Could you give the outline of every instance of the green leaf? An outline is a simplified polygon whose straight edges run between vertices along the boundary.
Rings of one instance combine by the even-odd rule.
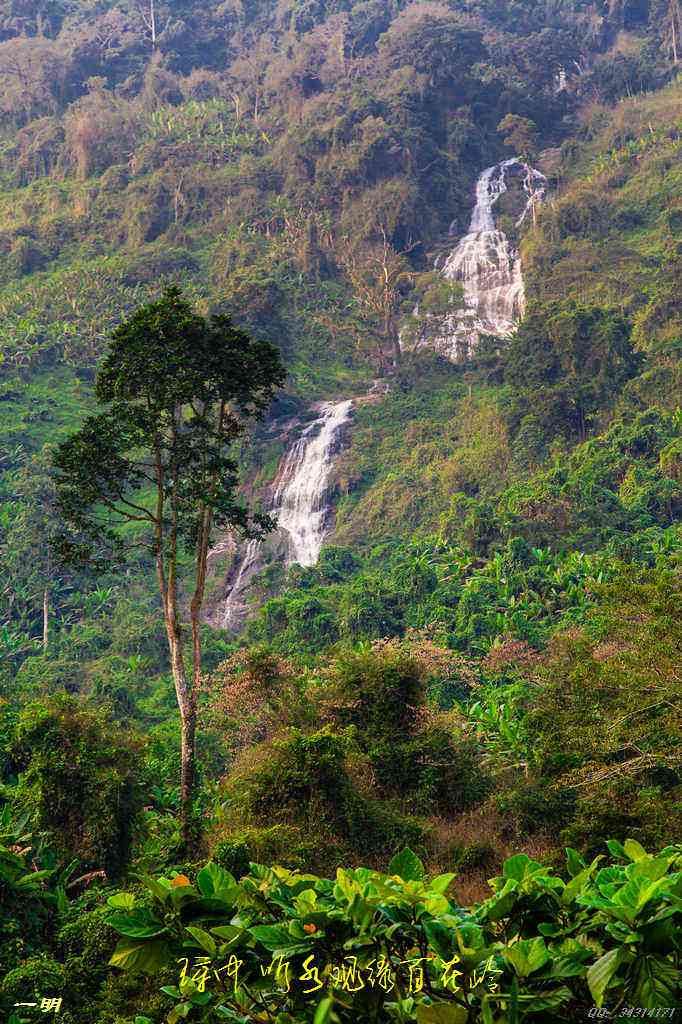
[[[601,858],[599,855],[589,866],[584,867],[572,877],[571,881],[567,883],[561,895],[561,901],[562,905],[566,906],[572,902],[577,896],[581,894],[588,884],[595,869]]]
[[[623,848],[626,856],[632,861],[636,862],[648,857],[647,851],[636,841],[631,839],[626,839]]]
[[[171,894],[171,890],[170,883],[166,880],[157,880],[149,876],[141,874],[135,875],[149,890],[155,898],[164,903],[167,901]]]
[[[637,958],[635,970],[635,983],[632,992],[632,998],[635,1004],[648,1008],[668,1007],[673,1006],[679,991],[678,986],[680,982],[679,971],[671,960],[653,956],[643,956]]]
[[[568,872],[573,878],[586,867],[585,862],[578,852],[574,848],[567,847],[566,851]]]
[[[192,926],[186,929],[189,934],[191,934],[198,944],[202,948],[212,957],[216,956],[217,947],[215,942],[209,933],[198,927]]]
[[[456,873],[446,873],[437,876],[428,882],[428,890],[434,892],[444,895],[447,890],[456,877]]]
[[[586,977],[589,989],[597,1007],[602,1007],[604,993],[610,981],[616,972],[620,964],[623,951],[620,947],[606,953],[588,968]]]
[[[126,938],[119,941],[109,961],[110,966],[115,966],[130,972],[138,972],[151,973],[166,965],[170,955],[168,944],[164,941],[156,940],[149,942],[139,942]]]
[[[450,960],[454,954],[456,937],[453,929],[447,927],[439,921],[433,920],[424,922],[424,932],[430,947],[446,962]]]
[[[17,879],[15,883],[16,887],[32,888],[36,886],[36,883],[44,880],[54,873],[52,870],[39,870],[41,871],[31,872],[26,874]]]
[[[114,909],[131,910],[134,906],[136,901],[135,894],[123,892],[119,892],[107,898],[107,905]]]
[[[107,923],[122,935],[132,938],[150,938],[158,936],[166,932],[166,926],[156,918],[144,907],[127,912],[119,912],[108,915],[106,919]]]
[[[409,848],[406,848],[391,859],[388,869],[388,875],[397,876],[406,881],[421,881],[424,877],[424,866],[422,862]]]
[[[544,992],[535,996],[527,1002],[524,998],[523,1009],[525,1014],[540,1012],[546,1010],[553,1010],[558,1008],[573,998],[573,993],[567,987],[563,986],[551,992]]]
[[[175,1024],[178,1020],[186,1018],[192,1010],[192,1004],[188,1002],[184,1002],[176,1005],[170,1012],[167,1019],[168,1024]]]
[[[436,1003],[428,1005],[423,1004],[417,1005],[417,1024],[465,1024],[468,1020],[468,1011],[465,1007],[450,1003]]]
[[[606,844],[609,851],[613,857],[626,859],[626,853],[623,844],[616,840],[608,840]]]
[[[534,861],[525,854],[517,854],[507,859],[503,865],[503,876],[508,879],[513,879],[519,881],[523,880],[529,875],[536,873],[538,869],[545,870],[541,865]]]
[[[449,908],[449,903],[446,897],[439,895],[432,896],[427,896],[424,900],[424,906],[427,912],[435,916],[439,916],[446,913]]]
[[[134,1019],[134,1024],[153,1024],[150,1018],[143,1016],[138,1015]]]
[[[203,896],[229,900],[236,888],[236,880],[230,873],[211,861],[197,873],[197,887]]]
[[[507,961],[512,964],[518,976],[524,978],[543,967],[550,959],[549,953],[543,938],[538,937],[530,940],[521,940],[502,950],[502,954]]]
[[[224,939],[230,942],[243,933],[244,929],[231,925],[221,925],[210,929],[212,935],[216,936],[221,939]]]
[[[282,925],[259,925],[248,929],[249,933],[268,950],[272,952],[284,949],[293,944],[292,937],[286,927]]]
[[[317,1007],[314,1018],[313,1024],[327,1024],[327,1022],[331,1020],[333,1002],[332,998],[328,997],[321,1000]]]

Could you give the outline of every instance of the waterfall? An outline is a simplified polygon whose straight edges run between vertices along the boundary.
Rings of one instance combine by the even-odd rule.
[[[525,171],[524,189],[528,198],[516,226],[520,227],[527,215],[544,194],[546,179],[539,171],[527,167],[515,157],[483,170],[476,183],[476,201],[468,231],[448,256],[442,268],[443,275],[451,281],[461,282],[464,292],[464,307],[448,319],[445,332],[430,342],[448,358],[455,360],[469,357],[482,333],[506,339],[512,334],[524,314],[525,296],[519,251],[511,244],[505,233],[496,228],[494,206],[502,194],[507,191],[507,174],[515,166]]]
[[[306,427],[281,461],[267,503],[267,510],[277,522],[277,530],[285,546],[284,561],[287,566],[296,563],[309,567],[316,563],[329,525],[332,509],[329,501],[330,481],[334,457],[340,449],[344,428],[350,418],[353,400],[346,400],[336,403],[322,403],[318,408],[319,416]],[[235,631],[243,622],[249,609],[246,600],[248,587],[253,576],[263,568],[263,543],[252,539],[237,554],[235,565],[230,577],[226,595],[209,617],[211,624]],[[224,544],[214,549],[213,554],[226,550]]]
[[[274,494],[272,511],[277,519],[278,528],[286,534],[288,545],[287,564],[314,565],[319,556],[331,510],[327,501],[329,480],[340,431],[350,416],[352,399],[335,404],[325,403],[320,407],[321,416],[306,428],[300,438],[290,450],[281,467]]]

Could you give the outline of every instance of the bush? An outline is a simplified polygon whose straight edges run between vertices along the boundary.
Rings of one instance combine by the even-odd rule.
[[[71,697],[61,695],[25,707],[19,716],[10,752],[15,769],[22,773],[14,797],[17,803],[31,813],[37,828],[47,832],[55,849],[63,855],[79,857],[86,869],[102,869],[115,876],[121,872],[127,860],[131,836],[131,822],[142,801],[134,779],[139,758],[140,742],[113,726],[105,711],[87,706]]]

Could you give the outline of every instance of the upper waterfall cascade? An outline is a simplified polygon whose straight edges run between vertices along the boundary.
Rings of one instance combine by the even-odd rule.
[[[464,306],[451,317],[442,336],[435,339],[434,344],[447,357],[455,360],[467,357],[475,347],[481,334],[505,338],[515,330],[524,313],[525,297],[519,250],[513,246],[505,233],[496,227],[494,207],[501,195],[509,189],[507,181],[510,170],[515,167],[523,171],[527,202],[516,226],[520,227],[533,206],[544,196],[546,178],[538,171],[528,167],[515,157],[485,169],[479,177],[476,186],[476,200],[468,232],[458,243],[443,263],[442,272],[447,279],[461,283],[464,291]]]
[[[315,565],[328,529],[332,510],[330,502],[330,482],[334,456],[339,451],[344,428],[351,416],[353,400],[345,400],[337,403],[322,403],[318,408],[319,416],[308,425],[281,460],[268,503],[268,511],[276,521],[277,529],[285,546],[285,564]],[[252,577],[263,567],[261,542],[252,539],[238,552],[227,593],[209,619],[213,624],[229,629],[239,627],[247,613],[246,592]],[[218,546],[214,551],[219,553],[225,549]]]

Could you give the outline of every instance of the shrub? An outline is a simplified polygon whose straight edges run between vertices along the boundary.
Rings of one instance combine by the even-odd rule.
[[[140,748],[139,742],[114,727],[103,710],[87,706],[71,697],[59,695],[39,703],[28,704],[20,714],[11,748],[14,766],[22,775],[14,797],[19,805],[30,811],[37,827],[48,833],[56,850],[64,855],[79,856],[85,868],[102,869],[114,876],[122,870],[129,852],[131,821],[141,801],[134,779]]]

